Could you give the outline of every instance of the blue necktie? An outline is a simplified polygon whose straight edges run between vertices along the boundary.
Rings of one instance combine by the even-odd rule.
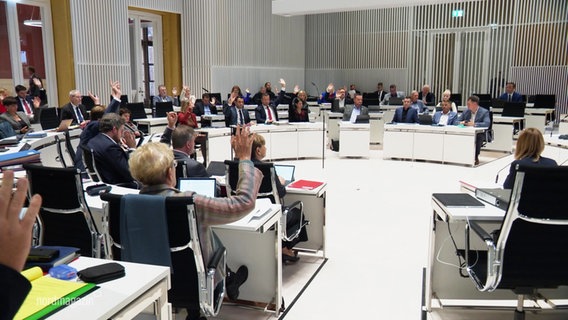
[[[242,111],[243,110],[238,109],[239,116],[240,120],[240,124],[243,125],[244,125],[244,117]]]
[[[76,110],[77,118],[78,122],[81,123],[85,120],[84,119],[79,108],[77,107],[74,109]]]

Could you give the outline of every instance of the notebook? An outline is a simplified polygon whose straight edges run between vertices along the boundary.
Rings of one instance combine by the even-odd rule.
[[[429,114],[420,114],[419,117],[419,124],[422,125],[432,125],[432,116]]]
[[[179,190],[183,192],[192,191],[198,194],[210,197],[215,197],[216,186],[216,182],[215,178],[199,178],[193,177],[195,178],[179,178],[178,182]]]
[[[284,186],[286,186],[292,182],[295,181],[294,175],[295,171],[295,166],[293,165],[289,165],[275,164],[274,166],[276,173],[276,175],[281,177],[285,179],[285,183]]]

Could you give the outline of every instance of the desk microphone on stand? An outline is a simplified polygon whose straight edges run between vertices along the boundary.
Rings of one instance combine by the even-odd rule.
[[[207,93],[211,92],[205,88],[201,87],[203,88],[201,89]]]
[[[322,120],[322,170],[325,166],[325,151],[326,147],[325,138],[326,131],[325,130],[325,114],[323,110],[320,105],[319,110],[319,115]],[[311,82],[312,85],[316,88],[317,92],[318,102],[320,93],[319,89],[315,82]]]
[[[318,86],[313,82],[310,83],[316,88],[317,91],[316,98],[317,96],[319,101],[320,92]]]

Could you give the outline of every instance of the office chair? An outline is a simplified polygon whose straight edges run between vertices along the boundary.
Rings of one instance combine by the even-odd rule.
[[[69,132],[69,130],[65,130],[64,132],[65,142],[65,147],[66,151],[71,159],[71,163],[74,168],[75,165],[75,160],[76,156],[75,149],[72,144],[71,139]]]
[[[208,316],[216,316],[220,310],[225,292],[225,283],[226,251],[224,247],[218,248],[213,254],[212,258],[207,262],[203,261],[202,249],[200,244],[194,205],[192,197],[181,197],[174,196],[165,198],[165,206],[171,262],[171,288],[168,293],[168,299],[175,307],[195,309],[200,308]],[[100,196],[105,203],[104,208],[105,219],[108,223],[103,231],[105,240],[105,248],[110,259],[121,260],[121,255],[124,249],[121,245],[121,202],[124,196],[110,193],[105,193]],[[163,198],[162,196],[148,195],[147,197]],[[214,285],[217,278],[218,286]]]
[[[305,220],[303,208],[303,203],[300,201],[296,201],[286,206],[283,205],[276,186],[276,176],[273,163],[267,162],[254,163],[254,166],[262,172],[263,178],[256,198],[269,198],[273,203],[282,205],[282,214],[281,223],[283,232],[282,239],[285,241],[293,241],[297,239],[303,228],[310,222]],[[225,160],[226,172],[226,180],[227,196],[235,195],[238,181],[239,165],[239,161]]]
[[[484,139],[482,143],[482,147],[486,146],[488,143],[492,142],[494,138],[493,123],[493,112],[491,111],[489,111],[490,123],[488,128],[484,133]]]
[[[93,182],[98,182],[102,181],[96,169],[92,151],[91,149],[84,145],[80,145],[79,148],[81,151],[83,155],[82,159],[86,172],[90,178]]]
[[[167,113],[173,111],[173,106],[172,102],[157,102],[155,105],[155,113],[154,117],[167,117]]]
[[[147,117],[144,107],[144,103],[140,102],[141,103],[127,103],[126,108],[130,109],[131,114],[131,118],[134,120],[139,119],[146,119]]]
[[[511,289],[518,297],[518,305],[515,311],[515,320],[524,319],[523,302],[525,295],[535,295],[538,288],[555,288],[562,285],[568,285],[568,236],[568,213],[563,202],[557,200],[568,198],[568,190],[565,186],[568,176],[568,167],[518,166],[510,202],[500,229],[495,235],[491,235],[478,224],[470,220],[466,226],[466,242],[465,255],[468,273],[478,290],[491,292],[497,289]],[[470,229],[483,240],[487,247],[486,250],[470,250]]]
[[[57,108],[53,107],[49,108],[41,108],[39,116],[39,119],[42,130],[47,130],[57,128],[59,125],[60,121],[59,117],[57,113]]]
[[[29,182],[29,197],[39,193],[42,197],[42,203],[38,220],[39,224],[39,238],[42,245],[70,246],[80,248],[80,254],[86,256],[101,257],[102,236],[98,231],[89,208],[85,201],[82,181],[80,172],[73,168],[62,168],[46,167],[35,164],[24,164],[23,167],[26,171]]]
[[[177,164],[175,169],[176,171],[176,181],[180,180],[178,179],[180,178],[184,178],[188,177],[187,166],[187,162],[184,160],[176,160]]]
[[[66,168],[67,166],[65,159],[64,153],[63,153],[61,145],[62,141],[59,137],[58,135],[54,136],[54,140],[58,156],[57,155],[56,161],[60,162],[63,168]]]

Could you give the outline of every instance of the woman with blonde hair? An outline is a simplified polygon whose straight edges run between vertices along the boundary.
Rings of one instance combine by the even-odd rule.
[[[555,160],[540,156],[544,149],[544,141],[542,133],[537,128],[527,128],[521,132],[517,141],[514,155],[515,159],[511,164],[509,173],[503,185],[503,189],[512,189],[514,183],[517,170],[517,164],[528,165],[551,166],[558,166]]]
[[[441,108],[441,102],[446,101],[452,102],[451,103],[451,107],[452,111],[457,113],[457,108],[454,102],[450,100],[451,95],[451,91],[448,89],[447,89],[443,92],[442,96],[442,100],[436,105],[436,108]]]

